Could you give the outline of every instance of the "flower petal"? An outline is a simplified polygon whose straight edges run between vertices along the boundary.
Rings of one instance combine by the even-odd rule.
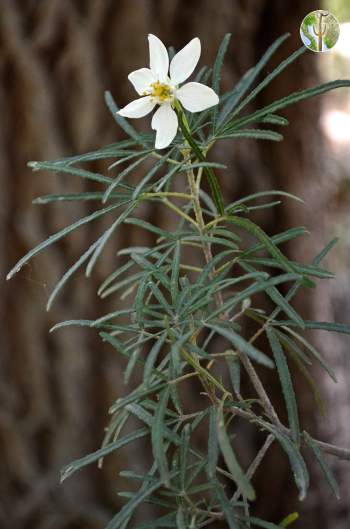
[[[149,89],[150,85],[156,81],[156,79],[152,72],[149,68],[142,68],[132,72],[128,76],[129,81],[132,83],[135,89],[139,95],[145,95],[145,92]]]
[[[170,77],[172,82],[176,85],[181,83],[187,79],[193,72],[197,64],[201,54],[201,44],[199,38],[194,38],[182,49],[174,56],[170,64]]]
[[[185,84],[178,90],[176,95],[179,101],[181,102],[185,109],[191,112],[199,112],[218,104],[219,102],[219,98],[215,92],[209,87],[200,83],[195,82],[191,82]]]
[[[152,111],[156,103],[151,96],[147,96],[138,99],[131,102],[120,110],[118,112],[121,116],[129,118],[140,118],[145,116]]]
[[[149,45],[150,63],[150,67],[153,73],[157,78],[159,80],[164,82],[167,77],[169,66],[169,59],[167,50],[165,46],[159,38],[154,35],[150,34],[148,35]]]
[[[172,108],[170,103],[164,103],[158,109],[153,116],[151,125],[152,129],[156,130],[156,140],[155,145],[156,149],[162,149],[168,146],[176,136],[178,125],[178,120],[176,112]]]

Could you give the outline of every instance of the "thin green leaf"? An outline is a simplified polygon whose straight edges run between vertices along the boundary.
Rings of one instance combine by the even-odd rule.
[[[48,312],[51,308],[54,301],[58,294],[72,275],[75,273],[90,256],[94,251],[98,244],[101,238],[92,244],[70,268],[66,272],[55,286],[52,292],[49,297],[46,307],[46,309]]]
[[[307,320],[306,322],[305,320],[305,328],[308,329],[313,329],[324,330],[330,332],[335,332],[349,335],[350,333],[350,324],[346,324],[331,322],[324,322]]]
[[[237,226],[242,228],[252,235],[256,237],[264,246],[269,253],[280,263],[287,272],[293,273],[297,273],[294,266],[272,241],[271,239],[259,226],[248,219],[230,215],[227,220]],[[306,286],[310,286],[310,280],[304,276],[302,280]]]
[[[231,329],[222,326],[206,324],[206,328],[207,327],[216,332],[225,338],[239,351],[244,354],[245,354],[257,362],[270,368],[274,367],[273,361],[263,353],[261,352],[254,346],[248,342],[241,336]]]
[[[315,277],[324,278],[332,278],[336,275],[324,269],[315,266],[309,265],[302,265],[296,262],[292,261],[292,262],[295,267],[301,274],[304,273]],[[282,268],[274,259],[270,258],[253,258],[251,259],[247,259],[248,263],[250,261],[263,266],[268,266],[274,268]]]
[[[306,442],[313,452],[315,457],[318,462],[325,477],[330,487],[337,499],[340,499],[340,492],[338,484],[330,468],[327,464],[320,449],[307,432],[304,431],[303,434]]]
[[[304,320],[301,317],[276,288],[277,287],[272,287],[265,290],[267,294],[276,304],[282,310],[291,318],[298,327],[305,328]]]
[[[223,199],[220,187],[215,175],[212,169],[208,167],[204,167],[204,172],[208,180],[214,202],[220,215],[224,214],[224,206]],[[183,134],[189,145],[192,149],[194,153],[197,157],[199,161],[204,162],[206,161],[204,155],[187,129],[186,125],[183,120],[183,114],[179,112],[178,117],[180,126]]]
[[[163,230],[156,226],[148,222],[141,219],[135,218],[128,218],[124,223],[134,225],[151,232],[156,234],[167,239],[174,240],[178,239],[182,232],[181,231],[179,235],[174,233]]]
[[[28,166],[32,168],[33,171],[44,170],[53,172],[58,173],[64,173],[72,175],[81,177],[81,178],[105,184],[110,184],[113,180],[109,177],[83,169],[77,168],[67,164],[68,165],[59,164],[56,162],[45,161],[41,162],[33,161],[35,162],[29,162]]]
[[[276,285],[291,281],[299,280],[300,276],[296,274],[282,274],[282,275],[270,278],[265,281],[260,281],[253,284],[232,297],[226,301],[225,301],[223,305],[215,310],[212,311],[208,319],[212,319],[221,314],[224,314],[226,311],[231,310],[239,303],[252,296],[260,292],[266,291],[266,289]]]
[[[216,475],[217,470],[217,466],[219,454],[219,450],[217,432],[217,410],[214,406],[210,407],[209,425],[208,448],[208,455],[207,472],[209,479],[214,479]]]
[[[260,527],[264,529],[280,529],[280,526],[275,524],[261,519],[256,517],[250,517],[249,519],[250,523],[254,526]]]
[[[228,434],[227,434],[224,421],[223,409],[220,407],[217,419],[217,433],[219,446],[226,464],[231,474],[233,479],[244,496],[251,501],[255,499],[255,492],[253,488],[242,469],[233,451]]]
[[[308,342],[305,338],[297,333],[292,329],[286,326],[282,326],[282,328],[289,333],[301,343],[318,362],[328,374],[334,382],[338,382],[336,376],[333,370],[328,365],[325,361],[322,356],[313,345]]]
[[[346,88],[350,87],[350,80],[337,80],[322,84],[316,87],[298,91],[291,94],[272,103],[241,119],[236,121],[235,126],[236,128],[240,128],[248,123],[252,123],[268,114],[274,113],[279,110],[288,106],[293,105],[298,102],[314,97],[338,88]]]
[[[38,197],[32,201],[32,204],[37,205],[44,205],[49,204],[53,202],[62,202],[87,201],[94,200],[98,201],[102,200],[103,193],[99,192],[90,192],[86,193],[81,193],[59,194],[51,194]],[[126,198],[130,198],[129,194],[124,193],[122,197],[123,201]],[[112,198],[117,198],[115,194]]]
[[[129,359],[127,366],[124,373],[124,383],[127,385],[129,382],[140,355],[141,351],[141,346],[140,348],[139,342],[142,341],[143,336],[142,331],[139,337],[138,342],[134,347]]]
[[[121,205],[112,205],[94,212],[94,213],[80,219],[74,223],[57,232],[31,250],[23,257],[22,257],[8,274],[7,277],[8,280],[21,270],[22,266],[28,262],[32,258],[46,248],[52,244],[56,242],[70,233],[76,229],[100,217],[117,209]]]
[[[249,89],[271,57],[275,52],[281,45],[290,35],[286,33],[276,40],[266,51],[256,65],[252,68],[244,75],[243,79],[239,82],[238,89],[234,91],[231,97],[227,102],[220,116],[219,125],[223,123],[230,114],[231,112]]]
[[[295,482],[299,490],[299,498],[301,501],[305,499],[309,485],[309,476],[305,462],[300,453],[300,452],[293,442],[285,435],[272,425],[260,419],[256,421],[260,424],[267,430],[272,433],[283,449],[288,456],[293,473]]]
[[[129,518],[140,504],[141,504],[158,489],[163,485],[162,480],[158,480],[151,484],[147,484],[147,488],[141,488],[137,493],[133,495],[132,499],[118,511],[118,512],[110,521],[107,525],[105,529],[116,529],[120,528],[123,523]]]
[[[132,212],[136,208],[138,204],[136,203],[131,203],[124,211],[112,224],[106,231],[101,238],[91,257],[89,262],[86,268],[86,276],[89,278],[96,263],[96,262],[103,250],[110,237],[111,237],[117,227],[124,222],[124,221]]]
[[[287,314],[288,314],[295,324],[302,328],[305,328],[304,321],[301,317],[282,295],[276,287],[273,286],[266,288],[265,292],[276,305]],[[256,270],[254,269],[256,268],[246,264],[248,263],[241,261],[240,260],[240,264],[246,272],[247,271],[253,274]],[[263,281],[263,279],[258,277],[257,280],[259,282]]]
[[[259,198],[267,196],[283,196],[297,201],[303,203],[303,200],[293,194],[278,190],[273,190],[269,191],[264,191],[255,193],[248,195],[243,198],[236,201],[226,207],[226,211],[229,213],[233,210],[238,206],[246,202]]]
[[[165,332],[158,337],[147,356],[145,363],[143,378],[144,383],[147,387],[149,385],[151,377],[157,357],[159,354],[165,342],[167,337],[167,333]]]
[[[293,439],[296,444],[300,444],[300,429],[297,404],[295,394],[291,377],[287,362],[281,345],[279,341],[278,336],[271,327],[267,327],[266,332],[275,360],[275,362],[280,380],[288,415],[289,426],[291,430]]]
[[[287,126],[289,123],[289,121],[285,118],[275,114],[270,114],[262,118],[261,122],[264,123],[272,124],[282,126]]]
[[[326,245],[318,255],[314,258],[313,263],[315,265],[319,265],[320,263],[326,256],[331,250],[336,243],[338,242],[338,238],[334,238]]]
[[[188,529],[188,526],[185,519],[185,513],[181,506],[180,508],[179,506],[176,517],[176,525],[177,529]]]
[[[226,520],[228,525],[229,529],[239,529],[238,521],[236,521],[234,508],[232,504],[228,499],[221,483],[214,479],[213,484],[213,489],[216,496],[220,504]]]
[[[270,130],[256,129],[240,129],[232,131],[228,130],[217,136],[216,135],[216,139],[237,138],[247,138],[261,140],[266,140],[279,142],[283,140],[283,135],[274,131]]]
[[[181,250],[181,242],[177,241],[173,255],[172,267],[171,274],[171,296],[173,305],[176,306],[179,290],[179,272],[180,268]]]
[[[236,105],[239,100],[243,97],[244,93],[249,87],[247,86],[251,81],[252,75],[254,68],[250,68],[242,77],[231,90],[227,92],[220,97],[220,103],[224,104],[219,114],[218,123],[218,129],[226,120],[226,119]]]
[[[152,292],[155,297],[160,304],[163,310],[164,310],[170,315],[172,315],[173,311],[172,307],[171,306],[167,301],[161,291],[157,286],[156,284],[151,281],[149,281],[148,285]]]
[[[231,33],[227,33],[224,37],[219,47],[217,55],[214,63],[212,79],[212,87],[215,93],[219,95],[220,94],[220,90],[221,74],[225,55],[227,51],[231,38]],[[218,114],[218,105],[213,109],[212,118],[212,125],[214,131],[215,129],[217,116]]]
[[[297,237],[302,236],[309,233],[303,226],[299,227],[292,228],[277,234],[271,237],[271,241],[274,245],[278,245],[285,242],[289,241]],[[245,258],[261,250],[265,247],[263,243],[259,243],[251,246],[245,250],[240,254],[240,259]],[[282,269],[284,267],[280,265]]]
[[[135,161],[129,165],[123,170],[119,173],[106,190],[102,200],[103,203],[106,203],[111,196],[114,190],[118,187],[125,177],[129,174],[140,165],[148,158],[150,153],[148,153]],[[132,197],[134,200],[134,195]]]
[[[145,522],[137,525],[134,529],[149,529],[158,528],[162,529],[167,528],[176,528],[177,526],[176,517],[176,513],[172,512],[156,519],[154,519],[150,522]],[[168,508],[174,508],[174,505],[165,504],[165,506],[163,502],[157,501],[157,505]]]
[[[98,450],[86,456],[71,463],[63,468],[61,472],[61,482],[62,482],[69,477],[74,473],[79,470],[88,465],[97,461],[101,458],[111,453],[120,448],[129,444],[135,440],[142,438],[149,434],[149,430],[146,428],[141,428]]]
[[[186,481],[188,469],[188,457],[190,449],[190,442],[191,426],[190,424],[186,424],[183,429],[181,436],[180,455],[180,478],[181,490],[186,490]]]
[[[213,69],[213,74],[212,79],[213,77],[212,86],[213,89],[218,95],[220,90],[221,73],[223,65],[225,55],[230,42],[231,37],[231,33],[227,33],[224,37],[219,47],[217,55],[215,61]]]
[[[261,83],[254,89],[252,91],[241,103],[235,110],[230,117],[234,117],[236,115],[254,99],[262,90],[288,66],[301,56],[306,50],[306,46],[302,46],[286,59],[281,62],[272,72],[265,77]]]
[[[133,200],[136,200],[139,196],[148,182],[149,182],[161,167],[166,163],[167,159],[173,151],[173,149],[172,149],[163,156],[158,161],[146,174],[140,181],[137,186],[136,186],[132,196]]]
[[[143,145],[144,147],[148,147],[148,143],[143,140],[141,135],[133,128],[125,118],[118,114],[119,109],[112,95],[109,91],[105,91],[105,101],[114,119],[118,124],[126,133],[129,136],[133,139],[138,143]]]
[[[156,383],[149,387],[145,388],[141,386],[126,396],[121,398],[118,398],[115,403],[111,406],[109,410],[109,414],[115,414],[124,408],[129,404],[137,402],[143,402],[148,395],[155,394],[159,391],[163,389],[166,382],[165,381],[161,383]]]
[[[169,397],[170,389],[168,385],[160,394],[158,406],[157,406],[152,426],[152,430],[151,434],[152,438],[152,445],[153,455],[156,462],[163,483],[168,487],[170,486],[169,475],[169,470],[164,447],[165,416]]]
[[[241,371],[241,367],[239,359],[237,355],[233,356],[234,355],[226,357],[226,362],[228,367],[231,383],[234,391],[238,396],[240,393]]]

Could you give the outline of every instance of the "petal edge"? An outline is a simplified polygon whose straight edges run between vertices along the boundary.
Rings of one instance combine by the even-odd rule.
[[[161,40],[153,34],[149,34],[148,37],[149,44],[150,64],[150,68],[152,72],[156,77],[159,81],[165,81],[167,77],[169,68],[169,58],[167,50],[165,46]]]
[[[170,64],[170,77],[172,82],[176,85],[181,83],[190,77],[198,63],[201,53],[201,46],[200,39],[197,37],[193,39],[174,56]]]
[[[194,82],[187,83],[177,90],[177,97],[186,110],[194,113],[202,111],[207,109],[218,104],[219,102],[219,98],[212,88],[200,83]]]
[[[119,114],[124,117],[131,118],[140,118],[145,116],[151,112],[156,104],[153,99],[153,98],[149,96],[145,96],[135,100],[131,102],[117,112]]]
[[[159,107],[153,116],[151,125],[153,130],[156,130],[156,136],[155,149],[162,149],[168,147],[176,135],[178,126],[178,120],[176,112],[171,107],[170,103],[165,103]]]
[[[145,92],[149,87],[151,83],[155,82],[155,77],[152,72],[149,68],[141,68],[130,73],[128,76],[129,81],[130,81],[139,95],[145,95]]]

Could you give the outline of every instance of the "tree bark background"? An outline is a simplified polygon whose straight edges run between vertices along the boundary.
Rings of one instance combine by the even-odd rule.
[[[203,50],[201,64],[211,64],[224,33],[233,33],[222,82],[227,89],[253,64],[276,38],[288,30],[292,35],[264,72],[300,46],[299,27],[304,15],[320,6],[312,0],[157,0],[0,0],[0,160],[1,196],[0,261],[4,276],[14,262],[34,245],[73,220],[89,213],[89,204],[31,206],[31,199],[42,194],[86,190],[85,183],[67,176],[31,172],[26,166],[27,160],[52,159],[89,150],[122,138],[122,131],[118,129],[103,102],[103,91],[109,88],[120,105],[129,101],[133,91],[126,74],[148,62],[146,36],[150,31],[178,49],[196,35],[201,38]],[[121,504],[115,492],[124,488],[117,472],[125,467],[142,471],[148,458],[147,448],[140,443],[112,458],[101,471],[91,467],[58,486],[59,468],[76,458],[100,446],[109,406],[124,390],[119,358],[91,332],[67,329],[49,336],[48,330],[54,323],[71,318],[94,318],[109,311],[110,304],[96,297],[97,286],[116,265],[116,249],[137,242],[141,233],[127,226],[120,230],[89,281],[81,274],[76,275],[49,314],[44,310],[48,295],[55,281],[103,229],[103,221],[85,230],[80,230],[27,265],[11,284],[1,283],[0,439],[2,466],[0,477],[0,526],[5,529],[101,529]],[[306,225],[313,235],[308,240],[290,248],[290,256],[310,260],[329,236],[325,223],[335,212],[331,209],[335,188],[327,183],[323,162],[323,141],[318,128],[319,100],[311,100],[283,113],[292,123],[285,133],[285,142],[276,146],[247,140],[224,144],[215,152],[231,169],[220,175],[227,201],[257,189],[282,188],[305,198],[306,207],[289,203],[258,218],[270,233],[295,225]],[[277,448],[269,456],[268,482],[264,474],[257,474],[258,499],[255,512],[276,522],[293,509],[303,514],[298,528],[347,529],[350,516],[350,468],[334,461],[334,467],[342,486],[342,503],[333,500],[314,467],[313,492],[303,505],[298,504],[286,461]],[[348,342],[334,338],[321,341],[315,338],[339,373],[340,385],[333,389],[319,373],[319,383],[329,401],[330,420],[317,418],[301,380],[297,387],[305,426],[329,441],[350,445],[349,429],[344,426],[350,395],[345,383],[350,364],[345,357]],[[318,82],[314,54],[306,54],[268,88],[256,101],[257,106]],[[328,288],[321,287],[314,299],[298,298],[305,314],[333,320],[337,305]],[[250,458],[258,441],[247,431],[246,456]],[[161,220],[162,210],[144,208],[144,218]],[[141,513],[139,521],[152,515],[151,507]],[[265,382],[278,390],[275,378]],[[104,172],[102,163],[93,168]]]

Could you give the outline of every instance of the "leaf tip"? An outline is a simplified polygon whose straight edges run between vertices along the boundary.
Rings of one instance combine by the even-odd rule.
[[[35,161],[30,161],[28,162],[27,163],[27,167],[31,168],[33,170],[37,170],[38,168],[39,162]]]

